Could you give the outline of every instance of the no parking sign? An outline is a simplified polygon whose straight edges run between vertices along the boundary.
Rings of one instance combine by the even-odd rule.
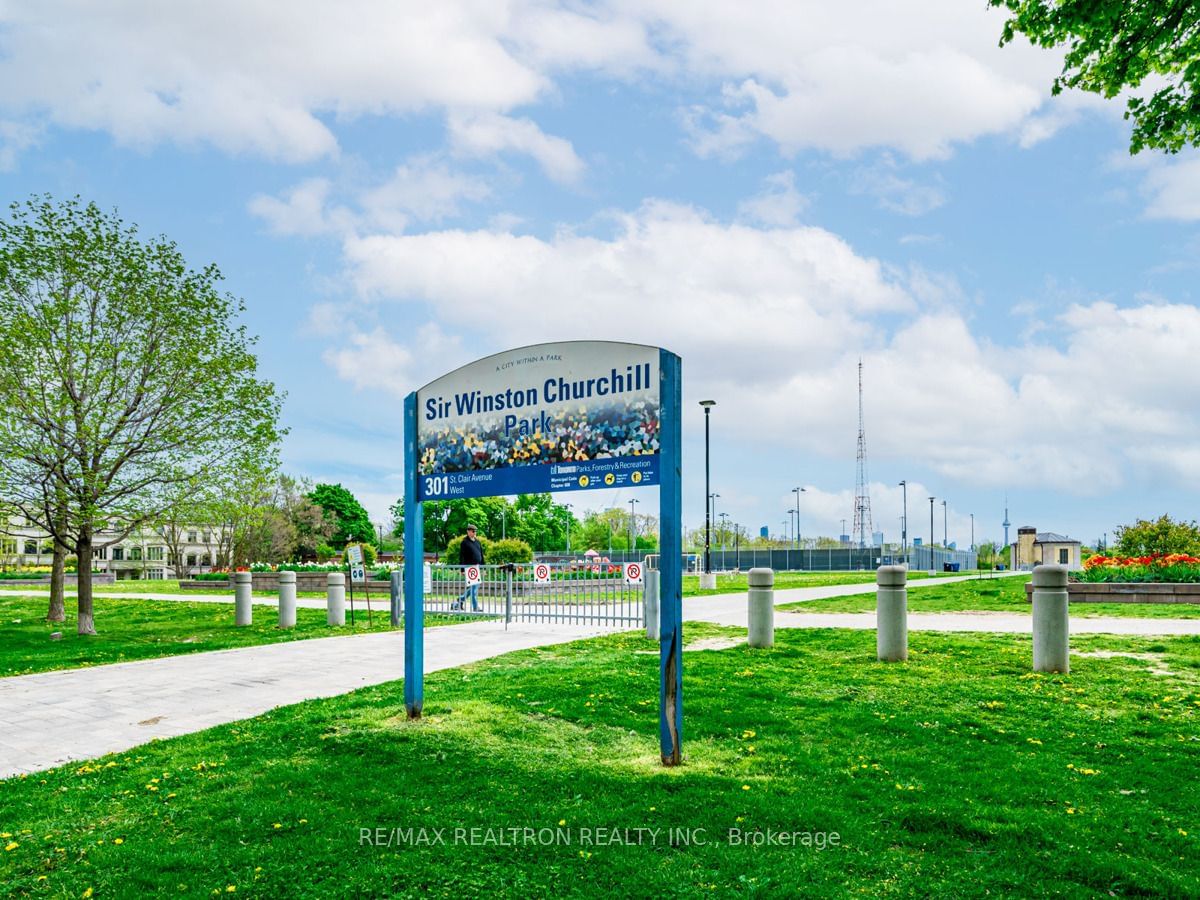
[[[467,586],[474,585],[479,585],[482,581],[482,575],[480,567],[476,565],[466,566],[464,572],[465,578]]]
[[[550,582],[550,570],[548,565],[541,563],[534,566],[534,578],[536,583],[547,584]]]
[[[632,562],[634,563],[627,563],[624,568],[625,583],[631,585],[641,585],[643,581],[643,569],[640,563]]]

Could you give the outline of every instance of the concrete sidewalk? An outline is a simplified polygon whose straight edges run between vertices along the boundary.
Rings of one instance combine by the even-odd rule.
[[[403,678],[403,631],[392,632],[298,641],[5,678],[0,678],[0,778],[128,749],[153,739],[170,737],[253,716],[282,705],[341,694],[362,687]],[[594,627],[542,625],[504,628],[493,622],[474,622],[425,630],[425,672],[454,667],[516,650],[562,643],[602,633]]]

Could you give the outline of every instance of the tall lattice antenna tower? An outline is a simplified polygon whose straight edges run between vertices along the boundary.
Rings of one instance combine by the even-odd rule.
[[[868,487],[864,415],[863,406],[862,362],[860,358],[858,365],[858,400],[859,420],[857,458],[857,469],[854,514],[853,531],[857,538],[858,548],[863,549],[873,545],[873,528]]]

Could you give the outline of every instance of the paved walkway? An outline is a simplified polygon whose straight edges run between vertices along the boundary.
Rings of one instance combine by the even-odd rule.
[[[0,679],[0,778],[128,749],[156,738],[170,737],[257,715],[281,705],[338,694],[402,677],[403,635],[401,631],[332,638],[314,639]],[[516,650],[561,643],[605,633],[588,625],[511,625],[507,631],[494,621],[474,621],[425,631],[426,672],[458,666]],[[1008,613],[909,614],[911,630],[1029,632],[1031,617]],[[1095,618],[1071,620],[1073,633],[1200,634],[1200,620]],[[745,594],[686,599],[684,606],[685,619],[745,627],[747,619]],[[874,628],[874,613],[824,614],[780,611],[776,626]],[[874,592],[873,584],[780,590],[776,595],[776,604]],[[163,595],[153,599],[232,603],[231,595]],[[910,582],[910,590],[967,579],[945,578]],[[273,598],[256,598],[255,603],[274,605]],[[312,599],[303,605],[323,606],[323,600]]]
[[[296,641],[0,679],[0,778],[124,750],[157,738],[166,738],[261,714],[275,707],[338,694],[403,677],[403,631],[372,634]],[[517,650],[561,643],[602,633],[598,629],[579,626],[498,627],[495,622],[473,622],[425,630],[425,663],[427,673],[457,666]]]

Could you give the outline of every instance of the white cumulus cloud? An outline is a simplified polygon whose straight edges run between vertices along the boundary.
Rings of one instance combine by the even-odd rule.
[[[1015,347],[995,345],[974,333],[953,279],[923,272],[904,273],[862,256],[833,233],[813,227],[755,227],[717,222],[695,208],[651,202],[618,218],[614,235],[604,238],[563,231],[548,239],[495,231],[442,230],[409,235],[380,234],[348,237],[343,245],[348,277],[363,298],[384,310],[399,304],[401,318],[434,310],[444,332],[491,351],[574,335],[661,345],[682,354],[688,393],[740,398],[722,411],[722,422],[776,453],[786,448],[837,459],[845,455],[855,407],[856,362],[864,360],[871,452],[878,458],[920,458],[944,475],[981,485],[1048,487],[1087,495],[1118,487],[1137,474],[1189,470],[1200,425],[1178,411],[1200,406],[1200,371],[1190,364],[1191,349],[1200,344],[1200,309],[1182,304],[1151,303],[1121,307],[1105,300],[1070,304],[1052,321],[1053,343],[1030,336]],[[402,394],[446,368],[443,357],[409,378],[389,382]],[[393,334],[396,344],[416,348],[430,343]]]

